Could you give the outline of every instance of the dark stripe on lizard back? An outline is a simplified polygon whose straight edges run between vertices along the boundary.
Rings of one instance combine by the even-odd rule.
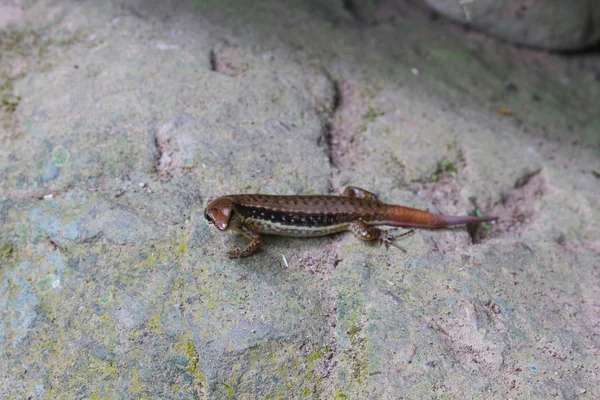
[[[343,213],[321,213],[295,212],[275,210],[259,207],[247,206],[240,204],[235,204],[235,211],[243,217],[291,226],[316,227],[323,227],[335,225],[352,221],[360,217],[359,213],[353,213],[349,212]]]

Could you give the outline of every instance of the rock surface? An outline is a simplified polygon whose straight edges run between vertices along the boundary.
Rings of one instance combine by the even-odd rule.
[[[393,21],[365,28],[343,2],[299,1],[60,1],[0,2],[0,398],[335,398],[591,398],[600,398],[600,133],[600,61],[597,56],[563,57],[514,48],[429,18],[419,9],[396,7]],[[295,193],[335,193],[349,183],[380,192],[382,200],[453,214],[482,212],[501,216],[500,223],[471,230],[420,231],[400,243],[408,252],[365,245],[349,234],[317,239],[269,238],[254,258],[229,261],[224,251],[244,239],[218,233],[205,223],[202,213],[207,200],[228,192]]]
[[[541,49],[564,51],[573,51],[592,47],[600,42],[600,4],[595,0],[574,0],[570,1],[554,0],[421,0],[436,14],[431,17],[442,15],[466,26],[511,42]],[[360,21],[364,23],[379,23],[395,19],[398,11],[402,12],[409,0],[346,0],[342,2],[346,9]]]
[[[460,2],[449,0],[423,0],[434,10],[458,22],[469,25],[476,29],[499,37],[509,41],[539,48],[565,51],[570,50],[576,50],[594,45],[600,41],[600,4],[594,0],[574,0],[566,2],[559,0],[536,0],[532,1],[516,0],[475,0]]]

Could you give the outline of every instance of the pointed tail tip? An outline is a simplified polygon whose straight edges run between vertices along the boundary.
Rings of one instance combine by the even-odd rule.
[[[443,216],[443,219],[446,225],[450,226],[451,225],[467,224],[472,223],[489,222],[498,220],[499,217],[489,216],[484,217],[468,216]]]

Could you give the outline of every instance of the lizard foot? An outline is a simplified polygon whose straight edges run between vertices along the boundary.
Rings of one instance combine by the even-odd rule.
[[[386,248],[390,246],[390,245],[395,247],[399,249],[405,253],[408,252],[404,248],[394,243],[398,239],[408,236],[414,233],[414,230],[412,229],[401,234],[396,236],[390,233],[392,231],[397,229],[393,229],[389,230],[381,230],[379,240],[380,244],[385,244]]]

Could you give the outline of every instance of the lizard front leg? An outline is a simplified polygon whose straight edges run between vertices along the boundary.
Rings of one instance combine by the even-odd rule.
[[[355,220],[350,223],[350,230],[361,240],[368,241],[378,240],[387,246],[392,245],[405,252],[407,251],[399,246],[394,244],[395,240],[409,235],[415,232],[412,229],[397,236],[392,235],[389,231],[379,229],[379,228],[367,225],[363,220]]]
[[[242,224],[237,230],[243,235],[251,241],[245,248],[235,248],[227,252],[227,253],[231,259],[248,257],[254,254],[260,245],[262,241],[261,237],[259,233],[254,231],[247,227]]]

